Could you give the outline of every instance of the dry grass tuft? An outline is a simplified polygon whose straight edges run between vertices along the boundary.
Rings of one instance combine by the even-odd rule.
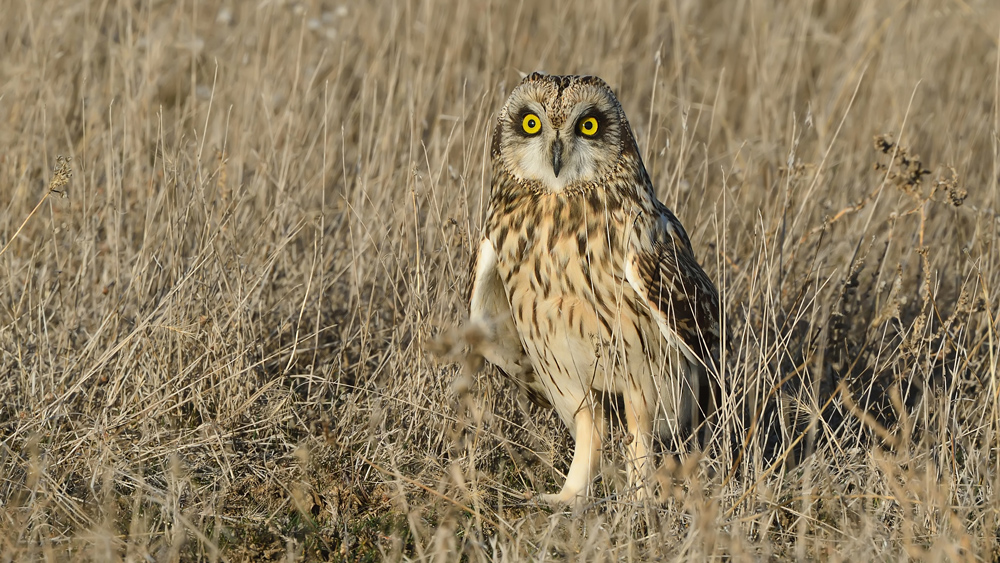
[[[997,560],[1000,555],[1000,379],[998,375],[1000,296],[1000,136],[1000,8],[994,0],[706,3],[680,2],[549,4],[257,2],[8,2],[0,26],[0,457],[0,560],[441,560],[606,559]],[[531,407],[492,371],[458,360],[468,262],[479,232],[489,179],[487,144],[493,114],[524,71],[601,75],[619,92],[660,196],[687,225],[699,257],[723,291],[730,384],[723,407],[723,430],[702,455],[661,461],[659,506],[635,506],[619,500],[621,452],[609,451],[594,502],[579,514],[551,512],[524,500],[525,491],[553,490],[569,462],[570,437],[553,415]],[[429,352],[436,342],[454,355],[444,360]]]

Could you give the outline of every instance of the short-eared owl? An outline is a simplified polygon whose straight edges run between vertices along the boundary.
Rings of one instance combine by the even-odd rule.
[[[611,89],[599,78],[587,76],[554,76],[537,73],[527,76],[513,91],[500,112],[492,140],[492,189],[484,232],[472,272],[470,323],[482,330],[480,353],[525,391],[535,404],[555,409],[575,439],[575,452],[561,492],[542,497],[553,503],[582,499],[598,468],[608,418],[626,421],[629,479],[644,497],[653,441],[679,446],[695,435],[716,406],[718,383],[719,306],[717,290],[695,259],[687,233],[672,212],[656,198],[624,111]]]

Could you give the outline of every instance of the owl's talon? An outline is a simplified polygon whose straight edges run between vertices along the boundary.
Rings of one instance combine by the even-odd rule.
[[[536,503],[542,506],[546,506],[551,509],[556,510],[566,508],[577,510],[583,507],[586,499],[586,494],[578,494],[566,495],[561,492],[556,494],[543,494],[535,496]]]

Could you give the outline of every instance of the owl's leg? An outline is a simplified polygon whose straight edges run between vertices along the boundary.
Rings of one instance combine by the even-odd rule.
[[[564,484],[559,494],[547,494],[539,496],[543,501],[552,504],[563,504],[582,501],[585,496],[587,489],[599,467],[600,461],[602,441],[605,430],[603,410],[599,403],[592,405],[586,405],[579,409],[574,416],[575,436],[575,448],[572,461]]]
[[[628,445],[628,473],[630,486],[636,490],[638,499],[642,500],[652,496],[647,480],[653,464],[651,443],[652,437],[652,416],[638,388],[623,393],[626,422],[631,439]]]

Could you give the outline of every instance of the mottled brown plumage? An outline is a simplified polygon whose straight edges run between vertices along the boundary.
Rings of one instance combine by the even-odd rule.
[[[583,497],[597,468],[605,427],[605,397],[621,398],[625,413],[612,413],[625,420],[630,434],[630,477],[643,495],[653,437],[677,445],[688,439],[713,410],[718,383],[719,309],[717,290],[696,261],[687,234],[673,213],[657,200],[626,117],[611,89],[597,77],[555,76],[534,73],[517,85],[499,115],[492,143],[492,189],[483,238],[472,270],[471,321],[485,335],[479,351],[541,406],[554,408],[577,442],[566,482],[560,493],[545,498],[563,503]]]

